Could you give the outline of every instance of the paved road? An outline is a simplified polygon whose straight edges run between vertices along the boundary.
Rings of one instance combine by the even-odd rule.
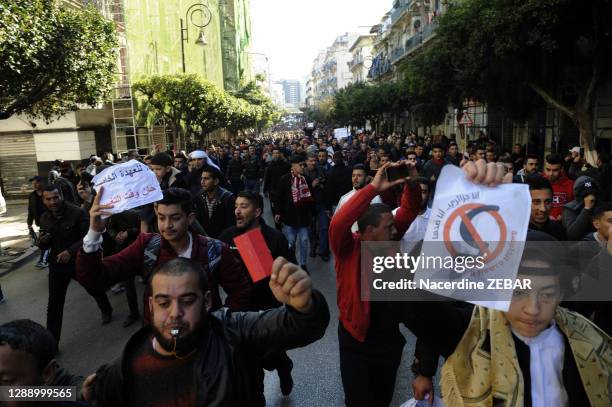
[[[315,286],[323,292],[330,306],[332,317],[330,325],[323,339],[305,348],[288,352],[295,364],[293,375],[296,384],[290,397],[283,397],[280,392],[276,372],[266,374],[266,398],[269,406],[343,406],[343,394],[340,376],[337,336],[337,317],[335,275],[332,262],[326,263],[317,258],[309,260],[308,266]],[[65,308],[59,362],[71,371],[83,375],[91,373],[100,365],[117,357],[129,335],[139,328],[134,325],[126,330],[121,325],[128,312],[124,294],[108,295],[114,308],[114,321],[109,325],[101,326],[99,312],[94,301],[77,282],[72,282],[69,288]],[[48,283],[45,271],[34,268],[32,260],[6,276],[0,278],[0,282],[7,298],[6,303],[0,305],[0,324],[18,318],[29,318],[45,325]],[[414,350],[414,337],[405,330],[407,341],[396,385],[396,392],[392,406],[398,406],[409,398],[411,374],[409,368]]]

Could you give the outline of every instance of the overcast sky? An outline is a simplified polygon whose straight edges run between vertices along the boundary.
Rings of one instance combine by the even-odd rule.
[[[264,53],[268,56],[273,79],[296,79],[301,81],[307,75],[318,52],[331,45],[336,37],[348,31],[357,31],[359,26],[371,26],[377,24],[385,13],[391,9],[393,0],[250,0],[252,28],[252,51]]]

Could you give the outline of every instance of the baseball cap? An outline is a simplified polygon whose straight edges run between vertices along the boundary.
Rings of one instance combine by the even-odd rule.
[[[580,147],[578,146],[576,146],[572,148],[568,151],[571,153],[580,153]]]

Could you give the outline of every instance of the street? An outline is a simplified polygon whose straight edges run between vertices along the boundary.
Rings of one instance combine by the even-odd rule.
[[[282,397],[276,372],[266,372],[265,394],[268,406],[343,406],[343,395],[339,364],[337,333],[338,315],[333,257],[327,264],[318,258],[309,260],[308,266],[316,288],[323,292],[330,307],[331,321],[323,339],[307,347],[290,351],[289,355],[294,363],[293,375],[295,386],[290,396]],[[124,292],[114,295],[109,292],[109,298],[114,309],[113,320],[109,325],[101,326],[100,313],[94,301],[75,280],[69,287],[65,305],[59,359],[61,365],[76,374],[87,375],[95,371],[97,367],[119,356],[127,338],[139,328],[138,323],[124,329],[121,325],[128,313],[127,304]],[[48,293],[47,273],[33,266],[39,257],[35,257],[0,279],[7,301],[0,305],[0,324],[19,318],[28,318],[45,325]],[[410,383],[412,378],[410,367],[414,350],[414,338],[407,330],[403,329],[407,342],[396,382],[396,389],[392,406],[398,406],[411,397]],[[143,284],[137,284],[137,288],[142,296]],[[265,217],[270,222],[269,209]]]

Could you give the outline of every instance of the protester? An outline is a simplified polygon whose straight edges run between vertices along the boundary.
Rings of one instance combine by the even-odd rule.
[[[308,184],[312,186],[312,194],[314,201],[314,205],[309,233],[310,245],[310,257],[313,258],[319,255],[324,262],[329,261],[329,253],[328,232],[330,213],[331,208],[329,206],[325,194],[326,177],[327,173],[325,165],[318,165],[317,160],[314,154],[308,154],[304,174],[307,180]]]
[[[41,224],[41,233],[39,239],[39,247],[43,250],[49,250],[49,271],[48,275],[49,289],[49,294],[47,312],[47,327],[59,345],[66,294],[70,281],[75,278],[75,262],[77,251],[80,249],[83,237],[87,232],[88,218],[87,213],[84,209],[63,200],[56,184],[44,187],[42,198],[47,211],[43,213],[40,220]],[[109,324],[112,318],[112,307],[102,287],[85,287],[88,293],[95,299],[102,314],[102,325]]]
[[[272,149],[271,157],[272,155],[272,160],[265,169],[264,176],[264,182],[263,189],[264,193],[270,200],[271,205],[278,201],[278,197],[275,195],[278,190],[278,183],[282,176],[290,173],[291,165],[283,158],[280,148],[276,147]],[[279,231],[282,227],[276,223],[276,227]],[[274,213],[274,208],[271,209]]]
[[[573,241],[579,240],[588,233],[595,231],[591,222],[592,210],[596,207],[599,193],[599,185],[595,179],[586,176],[582,176],[577,179],[574,184],[574,199],[566,204],[563,209],[562,220],[567,233],[568,240]]]
[[[59,365],[56,359],[58,351],[57,344],[52,334],[41,325],[28,319],[19,319],[0,325],[0,383],[4,386],[76,386],[78,392],[83,381],[83,377],[72,375]],[[64,402],[58,401],[51,404],[58,407],[86,405],[79,402]],[[4,400],[3,405],[9,407],[25,405],[23,401]],[[75,398],[79,400],[79,394],[74,394]],[[41,405],[51,405],[42,401]]]
[[[328,205],[334,210],[342,196],[351,190],[352,186],[352,169],[345,164],[342,152],[335,152],[333,155],[333,166],[329,171],[326,179],[327,183],[326,188],[327,201]]]
[[[383,204],[371,204],[372,199],[380,193],[396,185],[404,183],[404,178],[390,183],[386,178],[385,170],[393,164],[385,164],[378,171],[371,183],[355,192],[346,204],[338,209],[332,219],[329,232],[331,249],[334,255],[337,285],[337,298],[339,313],[338,339],[340,350],[340,366],[346,406],[388,406],[392,398],[396,375],[405,341],[399,330],[398,324],[389,308],[390,304],[385,302],[371,302],[362,300],[360,287],[362,242],[395,240],[405,232],[420,210],[421,204],[421,197],[417,190],[405,188],[400,208],[394,217],[388,207]],[[352,233],[351,226],[358,221],[358,233]],[[415,176],[415,168],[411,167]]]
[[[550,181],[540,176],[536,175],[527,178],[531,199],[531,212],[529,224],[529,228],[546,233],[558,240],[562,241],[566,240],[566,235],[565,230],[561,222],[551,219],[550,215],[553,207],[553,191]]]
[[[517,176],[524,182],[524,178],[531,175],[535,175],[538,171],[539,156],[532,154],[528,154],[525,159],[522,169],[517,172]]]
[[[283,232],[287,238],[291,249],[295,251],[299,250],[299,256],[296,254],[297,261],[303,269],[307,270],[307,259],[309,252],[309,241],[308,230],[314,205],[314,199],[311,192],[312,187],[303,175],[304,169],[304,163],[299,155],[292,158],[291,165],[291,172],[281,177],[275,193],[277,200],[274,205],[274,213],[275,223],[283,223]]]
[[[243,191],[238,196],[235,203],[236,225],[229,228],[222,232],[218,239],[235,248],[234,238],[255,229],[260,230],[273,259],[282,257],[294,263],[295,255],[290,249],[287,240],[283,234],[275,229],[268,226],[262,218],[264,208],[262,195],[251,191]],[[269,355],[262,361],[262,366],[267,370],[277,370],[282,394],[286,395],[290,394],[293,386],[293,380],[291,374],[293,364],[284,351]],[[249,310],[253,311],[274,308],[281,305],[274,296],[269,285],[270,278],[266,278],[253,284],[251,300]],[[263,397],[263,371],[259,371],[259,380],[261,391]]]
[[[574,199],[574,195],[573,190],[574,182],[565,176],[563,172],[563,160],[561,156],[557,154],[551,154],[546,157],[544,168],[544,176],[550,181],[553,191],[552,208],[550,214],[551,218],[556,221],[561,221],[562,217],[563,208],[566,204]]]
[[[72,182],[56,171],[53,170],[49,172],[50,185],[55,185],[60,193],[63,200],[70,203],[78,205],[79,201],[75,188]]]
[[[160,233],[141,233],[132,244],[118,253],[104,258],[100,258],[100,249],[102,242],[102,234],[106,227],[106,222],[99,217],[105,215],[112,205],[100,205],[100,195],[96,196],[90,212],[89,230],[83,240],[83,248],[77,255],[77,275],[80,282],[86,287],[93,289],[104,289],[138,274],[146,279],[155,266],[176,257],[184,257],[199,262],[210,276],[213,309],[218,309],[222,304],[218,286],[221,286],[227,294],[225,302],[229,308],[236,310],[247,309],[250,295],[250,287],[242,268],[227,246],[219,241],[189,232],[187,227],[196,217],[193,212],[191,195],[186,190],[170,188],[164,192],[163,199],[155,203],[155,212]],[[144,324],[149,323],[148,306],[148,292],[144,293]]]
[[[232,160],[229,161],[227,168],[227,172],[226,176],[232,192],[235,195],[244,189],[244,166],[243,161],[240,155],[240,150],[236,149],[233,153]]]
[[[194,198],[194,209],[197,219],[206,232],[207,235],[213,238],[217,238],[222,231],[233,225],[235,221],[234,212],[234,203],[235,199],[233,194],[219,185],[221,181],[222,175],[216,168],[205,166],[202,171],[201,180],[202,189]]]
[[[245,190],[259,193],[264,172],[263,163],[260,157],[257,153],[255,146],[249,146],[248,151],[242,162],[243,168]]]
[[[206,273],[199,264],[187,259],[173,259],[154,269],[148,281],[148,299],[152,324],[143,328],[130,338],[120,358],[114,362],[100,367],[95,374],[88,377],[83,386],[84,399],[98,406],[131,406],[173,403],[180,401],[186,405],[222,405],[241,406],[262,405],[249,387],[252,379],[247,376],[252,358],[260,358],[270,352],[305,346],[321,338],[329,322],[329,312],[324,297],[311,287],[311,281],[307,272],[279,257],[273,264],[270,288],[277,300],[287,306],[261,312],[248,313],[234,312],[224,309],[212,312],[211,290]]]
[[[151,169],[155,174],[162,190],[172,187],[179,188],[186,188],[187,186],[183,178],[183,175],[179,169],[173,167],[173,161],[171,156],[166,153],[158,153],[151,158]]]
[[[517,279],[530,279],[531,289],[515,290],[507,313],[476,305],[470,313],[470,307],[462,307],[439,301],[407,302],[402,306],[408,326],[419,340],[424,340],[446,358],[441,377],[441,387],[444,403],[449,406],[474,405],[473,400],[479,400],[479,405],[530,406],[600,406],[609,405],[608,379],[612,365],[611,339],[584,317],[558,306],[567,287],[559,272],[564,260],[555,257],[555,253],[563,253],[563,248],[546,250],[534,245],[525,248],[519,268]],[[548,244],[555,243],[553,238],[541,232],[533,231],[528,234],[528,242],[540,241]]]
[[[27,224],[29,233],[35,243],[38,238],[33,228],[34,223],[38,227],[40,227],[40,218],[45,209],[42,198],[43,191],[45,186],[45,178],[40,176],[36,176],[28,180],[31,182],[33,190],[28,197],[28,211]],[[39,259],[35,266],[39,268],[47,268],[47,261],[48,251],[42,250],[41,249]]]
[[[340,210],[345,203],[349,201],[352,196],[358,191],[365,187],[368,183],[368,178],[367,173],[365,169],[362,165],[358,164],[353,167],[352,174],[352,183],[353,189],[342,196],[338,202],[335,210],[335,214]],[[375,195],[371,200],[371,204],[383,203],[379,195]],[[357,231],[358,227],[357,222],[352,225],[351,230],[353,233]]]

